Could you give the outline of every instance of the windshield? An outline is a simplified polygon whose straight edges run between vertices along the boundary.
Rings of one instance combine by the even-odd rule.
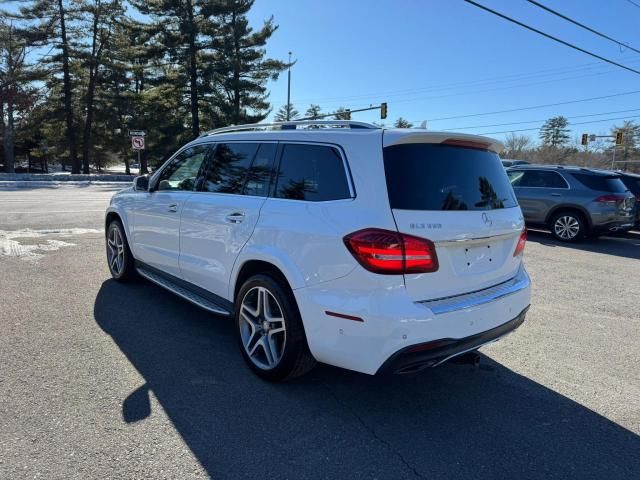
[[[446,145],[426,144],[404,144],[384,148],[384,162],[390,203],[392,209],[419,210],[486,210],[508,208],[517,206],[517,202],[501,162],[497,154],[483,150]]]

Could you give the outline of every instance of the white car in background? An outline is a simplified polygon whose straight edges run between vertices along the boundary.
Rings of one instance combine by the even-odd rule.
[[[251,369],[266,380],[281,380],[303,374],[318,361],[368,374],[383,372],[408,373],[435,366],[502,337],[523,323],[530,301],[530,281],[522,261],[526,235],[522,214],[498,155],[501,145],[485,137],[411,129],[387,129],[353,121],[320,121],[231,127],[208,132],[182,148],[150,177],[137,177],[132,188],[115,194],[106,213],[107,260],[113,278],[124,281],[137,274],[214,313],[234,317],[241,353]]]

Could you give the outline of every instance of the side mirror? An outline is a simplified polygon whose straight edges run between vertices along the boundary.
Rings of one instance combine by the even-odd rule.
[[[144,176],[139,176],[134,179],[133,182],[133,187],[135,191],[148,191],[149,187],[149,179],[148,175],[142,175]]]

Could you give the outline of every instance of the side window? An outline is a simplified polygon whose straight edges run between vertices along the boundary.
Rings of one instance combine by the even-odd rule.
[[[515,171],[511,170],[507,172],[511,185],[514,187],[520,186],[520,183],[525,172],[521,171]]]
[[[568,188],[566,181],[558,174],[554,172],[544,171],[526,171],[520,182],[519,186],[522,187],[555,188]]]
[[[297,144],[286,144],[283,149],[276,186],[275,197],[289,199],[313,201],[324,201],[346,199],[351,197],[343,161],[337,149],[329,146]]]
[[[243,194],[248,195],[259,196],[268,197],[273,161],[277,148],[277,143],[263,143],[259,148],[247,175],[245,184]]]
[[[217,147],[212,160],[206,168],[204,175],[203,191],[223,193],[242,194],[249,168],[260,144],[256,143],[220,143]]]
[[[187,148],[175,157],[163,168],[158,179],[158,191],[189,191],[194,189],[196,179],[200,168],[209,150],[210,145],[198,145]]]

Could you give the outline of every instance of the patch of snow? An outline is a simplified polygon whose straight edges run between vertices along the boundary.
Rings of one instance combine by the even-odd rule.
[[[34,244],[23,244],[17,239],[38,238],[53,235],[65,238],[73,236],[91,233],[101,233],[101,230],[96,229],[78,228],[71,228],[67,229],[55,229],[37,230],[27,229],[12,231],[4,231],[0,230],[0,256],[7,256],[18,257],[25,260],[38,260],[44,256],[43,252],[53,252],[65,247],[75,246],[75,244],[61,240],[51,239],[46,239],[42,242]]]

